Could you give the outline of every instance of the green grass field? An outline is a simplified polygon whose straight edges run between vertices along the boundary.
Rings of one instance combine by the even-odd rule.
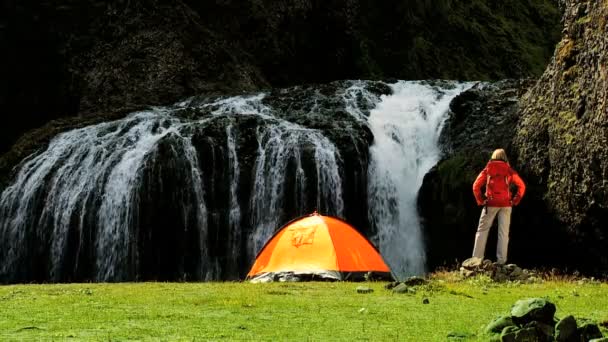
[[[449,341],[448,334],[456,332],[473,335],[466,340],[488,340],[482,333],[484,326],[497,315],[507,313],[515,300],[531,297],[546,297],[557,305],[557,317],[573,314],[579,321],[584,318],[600,323],[608,321],[608,283],[554,280],[533,284],[496,284],[484,278],[460,281],[444,277],[417,288],[416,294],[395,294],[383,288],[386,283],[377,282],[361,283],[284,283],[262,284],[238,283],[140,283],[106,284],[28,285],[0,286],[0,340],[93,340],[106,341],[151,340],[175,341],[238,340],[345,341],[361,340],[378,341]],[[357,294],[356,287],[360,285],[368,286],[376,290],[369,294]],[[429,304],[423,304],[423,298],[429,298]]]

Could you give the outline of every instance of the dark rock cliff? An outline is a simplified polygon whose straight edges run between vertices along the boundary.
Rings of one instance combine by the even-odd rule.
[[[426,176],[419,198],[419,208],[427,230],[431,266],[437,266],[470,256],[479,213],[472,196],[471,185],[477,174],[483,167],[494,148],[506,147],[513,166],[525,180],[528,188],[526,197],[513,212],[511,233],[510,260],[528,266],[540,266],[559,265],[594,273],[605,274],[608,269],[608,178],[608,156],[606,148],[608,141],[608,68],[608,1],[571,1],[562,3],[565,8],[563,38],[556,48],[554,57],[540,80],[523,95],[523,88],[502,83],[489,87],[492,91],[473,89],[457,98],[452,105],[453,112],[442,137],[446,151],[445,158]],[[495,241],[489,240],[486,256],[493,257]]]
[[[566,232],[574,247],[574,256],[585,260],[584,264],[591,268],[608,269],[608,167],[608,77],[608,1],[593,1],[571,0],[566,2],[563,37],[549,66],[537,84],[522,100],[522,112],[514,140],[514,149],[530,183],[543,189],[544,203],[560,224],[555,230]]]
[[[426,235],[429,267],[449,266],[457,260],[461,261],[471,256],[475,234],[481,208],[477,207],[472,192],[472,184],[479,172],[484,168],[494,149],[505,148],[511,157],[512,141],[520,114],[519,100],[534,82],[527,80],[508,80],[495,83],[480,83],[454,99],[451,105],[451,113],[440,138],[445,154],[443,159],[426,175],[418,196],[418,205]],[[562,265],[566,264],[559,252],[565,245],[565,235],[554,234],[552,221],[542,200],[543,189],[529,183],[525,172],[522,176],[528,185],[527,194],[519,207],[515,208],[512,215],[509,254],[509,261],[528,266]],[[495,259],[496,233],[492,231],[486,249],[486,257]],[[511,159],[513,168],[520,172],[524,166]]]
[[[492,79],[540,75],[559,36],[559,14],[555,2],[550,0],[518,1],[493,1],[481,0],[457,2],[447,0],[417,1],[410,0],[383,2],[365,0],[337,1],[225,1],[145,0],[84,1],[63,0],[34,2],[6,1],[0,5],[0,47],[0,109],[12,119],[0,128],[0,153],[4,153],[23,132],[58,117],[110,112],[120,107],[170,103],[184,97],[204,93],[233,93],[261,88],[344,79],[392,77],[406,79],[446,78],[451,79]]]

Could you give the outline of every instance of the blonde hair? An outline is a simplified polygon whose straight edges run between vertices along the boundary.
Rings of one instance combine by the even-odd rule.
[[[496,149],[492,154],[491,159],[494,160],[501,160],[508,163],[508,159],[506,153],[504,149]]]

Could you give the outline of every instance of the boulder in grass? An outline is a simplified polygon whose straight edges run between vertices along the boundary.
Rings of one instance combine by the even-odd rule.
[[[598,339],[603,338],[603,335],[600,330],[597,324],[587,323],[578,328],[578,332],[580,336],[582,341],[588,341],[594,339]]]
[[[538,321],[547,324],[554,325],[554,316],[556,309],[554,304],[542,298],[529,298],[531,299],[518,300],[511,309],[511,315],[514,323],[518,325],[522,326],[533,321]]]
[[[555,340],[558,342],[576,342],[580,340],[577,330],[577,324],[575,318],[571,315],[562,319],[556,324],[555,329]]]
[[[515,332],[515,341],[518,342],[537,342],[545,341],[542,336],[535,327],[529,327],[527,328],[523,328]]]
[[[538,339],[540,341],[545,341],[550,342],[554,341],[554,329],[553,325],[551,325],[536,321],[534,321],[527,324],[526,324],[525,328],[535,328],[537,333]]]
[[[503,316],[498,318],[493,321],[485,328],[485,332],[488,333],[501,333],[504,329],[505,328],[511,326],[515,326],[511,317],[509,316]]]

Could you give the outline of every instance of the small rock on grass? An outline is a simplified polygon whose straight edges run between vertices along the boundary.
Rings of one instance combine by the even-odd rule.
[[[466,332],[449,332],[447,336],[448,340],[458,340],[469,339],[475,337],[475,334],[468,333]]]
[[[429,282],[425,279],[420,277],[413,276],[405,280],[403,283],[408,286],[416,286],[425,285]]]
[[[363,294],[372,293],[374,290],[368,287],[364,286],[358,286],[356,289],[357,293]]]
[[[424,304],[429,304],[430,302],[428,298],[424,298],[422,302]]]
[[[392,289],[392,292],[395,293],[408,293],[408,286],[402,283],[400,283]]]

